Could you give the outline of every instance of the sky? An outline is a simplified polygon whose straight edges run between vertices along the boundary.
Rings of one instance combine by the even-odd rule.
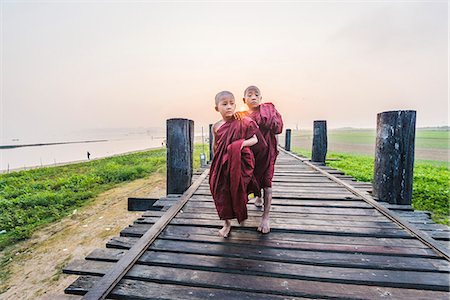
[[[193,119],[198,128],[219,120],[220,116],[214,109],[214,95],[220,91],[228,90],[235,94],[239,109],[243,109],[242,92],[249,85],[257,85],[261,90],[264,102],[273,102],[284,118],[286,128],[311,128],[314,120],[327,120],[328,128],[351,127],[375,128],[377,113],[392,110],[417,110],[417,127],[449,125],[448,78],[448,51],[449,9],[447,1],[222,1],[218,2],[178,1],[16,1],[2,0],[0,4],[1,28],[1,89],[0,93],[1,141],[6,144],[10,139],[29,135],[42,136],[56,132],[63,133],[82,129],[136,127],[165,127],[165,119],[177,117]]]

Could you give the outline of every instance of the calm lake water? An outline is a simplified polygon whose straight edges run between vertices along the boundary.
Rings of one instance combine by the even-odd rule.
[[[35,146],[6,149],[0,149],[0,171],[19,169],[50,165],[61,164],[78,161],[87,161],[87,152],[90,151],[90,158],[93,159],[105,157],[123,153],[161,147],[163,142],[165,142],[165,134],[163,130],[153,131],[145,131],[139,132],[126,132],[122,131],[105,133],[93,132],[86,134],[75,134],[71,136],[59,137],[48,139],[44,141],[28,140],[11,141],[8,145],[13,145],[41,143],[72,142],[80,141],[107,140],[97,142],[64,144],[56,145]]]

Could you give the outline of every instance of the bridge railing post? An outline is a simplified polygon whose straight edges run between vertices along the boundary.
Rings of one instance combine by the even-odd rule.
[[[310,159],[314,162],[325,163],[326,156],[327,152],[327,130],[326,121],[322,120],[317,120],[315,121],[314,122],[313,134],[312,155],[312,159]]]
[[[291,151],[291,129],[286,129],[285,138],[285,147],[284,147],[286,151]]]
[[[166,194],[181,194],[188,189],[192,182],[193,169],[194,127],[194,123],[192,120],[177,118],[167,120],[167,139],[167,167]]]
[[[408,110],[403,110],[399,111],[390,111],[377,114],[377,129],[374,168],[373,195],[380,201],[387,202],[391,204],[411,205],[412,197],[413,174],[414,160],[415,136],[416,111]]]
[[[213,138],[214,140],[213,133],[213,124],[209,124],[209,161],[211,162],[213,158]]]

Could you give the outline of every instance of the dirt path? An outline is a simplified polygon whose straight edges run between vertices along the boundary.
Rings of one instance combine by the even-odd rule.
[[[120,186],[101,194],[91,203],[58,222],[50,225],[37,232],[28,240],[15,246],[10,251],[15,254],[9,266],[11,275],[7,281],[0,283],[0,290],[5,292],[0,295],[0,299],[57,299],[59,295],[63,295],[63,290],[75,280],[78,276],[62,274],[61,270],[67,263],[75,259],[82,259],[96,248],[104,248],[106,242],[113,236],[117,236],[122,229],[133,222],[143,212],[127,212],[127,197],[134,196],[162,197],[165,193],[165,176],[160,174],[155,174],[148,178],[137,180]]]

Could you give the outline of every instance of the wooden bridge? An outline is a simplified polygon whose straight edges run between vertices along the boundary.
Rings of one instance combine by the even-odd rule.
[[[367,201],[370,185],[357,182],[337,171],[326,167],[317,168],[310,163],[282,150],[277,161],[273,185],[273,202],[271,212],[271,233],[264,235],[256,231],[262,210],[249,203],[249,218],[243,227],[234,222],[231,235],[227,240],[216,235],[222,223],[218,218],[209,189],[206,170],[181,197],[161,199],[159,205],[164,205],[163,211],[149,211],[109,242],[106,249],[96,249],[83,261],[74,261],[64,269],[64,273],[82,275],[64,291],[69,294],[84,295],[86,299],[98,299],[102,298],[129,299],[161,298],[168,299],[295,299],[316,298],[361,299],[448,299],[450,264],[448,258],[449,227],[432,223],[425,213],[416,213],[413,226],[404,219],[414,214],[406,208],[394,211]]]

